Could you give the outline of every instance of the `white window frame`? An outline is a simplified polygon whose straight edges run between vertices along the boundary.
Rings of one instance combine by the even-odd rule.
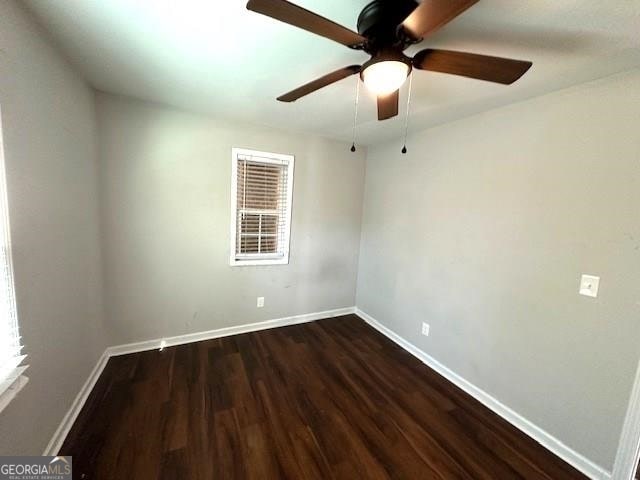
[[[293,188],[294,165],[295,159],[294,155],[272,153],[240,148],[232,148],[231,200],[230,241],[230,266],[251,266],[284,265],[289,263]],[[287,163],[287,185],[285,231],[283,242],[283,255],[270,253],[236,255],[237,223],[238,207],[237,203],[238,159],[239,155],[259,157],[260,162],[282,165],[283,161]],[[259,213],[265,213],[262,209]]]
[[[2,113],[0,110],[0,219],[4,224],[5,238],[0,240],[3,241],[6,249],[6,266],[8,275],[10,280],[9,307],[13,312],[13,321],[17,322],[18,313],[15,298],[15,291],[12,256],[10,228],[8,205],[5,163],[3,139],[2,118]],[[27,356],[20,353],[15,357],[17,364],[7,378],[0,378],[0,412],[5,409],[28,382],[29,378],[24,375],[28,365],[20,365]],[[19,326],[16,327],[19,335]]]

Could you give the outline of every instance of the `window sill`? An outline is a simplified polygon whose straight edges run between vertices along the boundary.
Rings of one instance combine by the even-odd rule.
[[[289,263],[288,256],[283,258],[275,258],[261,259],[257,258],[241,259],[232,258],[230,261],[230,266],[234,267],[251,266],[264,266],[281,265],[285,265]]]
[[[16,396],[28,382],[29,378],[25,376],[21,375],[3,392],[0,395],[0,412],[2,412]]]

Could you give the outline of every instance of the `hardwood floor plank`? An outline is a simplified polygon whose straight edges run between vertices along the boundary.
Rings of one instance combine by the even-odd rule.
[[[210,433],[215,439],[214,455],[213,460],[214,470],[214,474],[213,478],[232,478],[242,479],[246,478],[245,471],[245,464],[242,458],[242,449],[240,423],[237,418],[235,409],[232,409],[215,413],[212,431]]]
[[[188,465],[186,448],[179,449],[170,451],[163,454],[158,480],[181,480],[189,477],[190,474]]]
[[[146,480],[277,479],[468,479],[499,480],[503,479],[568,480],[587,478],[353,315],[315,322],[234,336],[111,358],[65,441],[60,453],[73,456],[74,478],[95,479],[139,478]]]

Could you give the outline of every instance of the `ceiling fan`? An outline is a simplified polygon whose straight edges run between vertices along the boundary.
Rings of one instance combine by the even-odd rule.
[[[367,88],[377,95],[378,119],[384,120],[398,115],[399,90],[413,69],[432,71],[457,75],[503,84],[513,84],[532,66],[531,62],[446,50],[424,49],[411,58],[402,53],[410,46],[418,43],[475,4],[479,0],[423,0],[420,4],[415,0],[373,0],[360,12],[357,22],[357,33],[299,6],[284,0],[248,0],[247,9],[273,18],[332,40],[353,49],[365,51],[371,58],[362,65],[353,65],[337,70],[278,97],[279,101],[292,102],[321,88],[358,73]]]

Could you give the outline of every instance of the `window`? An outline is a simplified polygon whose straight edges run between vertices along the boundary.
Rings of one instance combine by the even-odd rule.
[[[260,152],[242,149],[232,149],[231,240],[231,265],[264,265],[287,264],[289,259],[289,248],[294,160],[294,156]]]
[[[7,198],[1,125],[0,126],[0,411],[4,408],[15,395],[26,383],[28,379],[22,375],[28,366],[20,366],[26,355],[21,354],[22,349],[17,320],[12,266],[7,203]]]

